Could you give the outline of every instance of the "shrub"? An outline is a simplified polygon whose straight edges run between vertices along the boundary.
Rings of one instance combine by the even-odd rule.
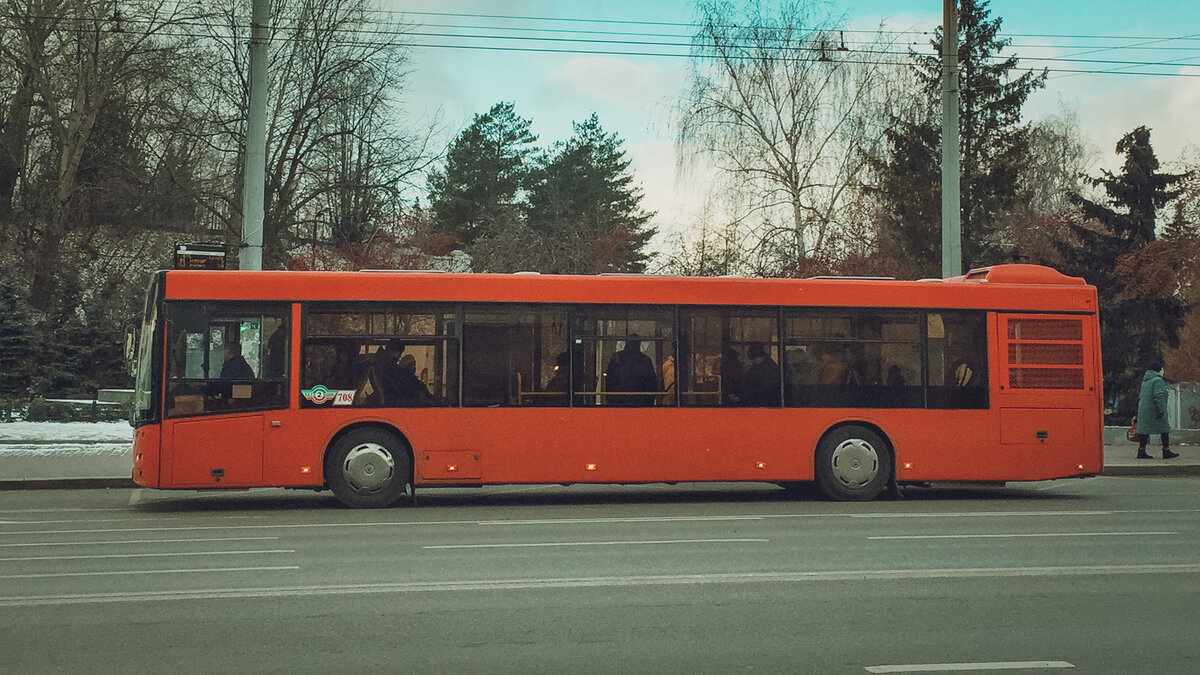
[[[62,422],[75,421],[81,419],[72,405],[59,401],[48,401],[38,396],[30,402],[26,414],[26,420],[32,422]]]

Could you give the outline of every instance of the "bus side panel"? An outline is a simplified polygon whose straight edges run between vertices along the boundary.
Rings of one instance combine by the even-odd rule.
[[[434,450],[480,450],[483,481],[491,483],[522,482],[601,482],[768,481],[801,480],[812,477],[811,453],[816,437],[803,430],[800,411],[772,409],[575,409],[490,409],[464,410],[458,425],[429,429],[428,443]],[[443,467],[431,468],[419,475],[432,476]]]
[[[401,410],[374,410],[368,419],[358,410],[293,411],[282,416],[280,427],[268,427],[263,484],[287,486],[319,485],[323,455],[330,439],[345,425],[364,423],[393,425],[413,446],[416,483],[427,485],[523,483],[610,483],[712,481],[800,481],[813,479],[813,455],[823,433],[842,422],[877,426],[895,450],[897,478],[902,481],[984,481],[1029,480],[1076,475],[1098,471],[1098,458],[1086,414],[1081,425],[1078,408],[1068,415],[1070,428],[1049,427],[1051,446],[1036,441],[1036,433],[1055,419],[1035,415],[1029,418],[1031,444],[1002,444],[1001,410],[684,409],[426,408]]]
[[[1084,408],[1000,409],[991,411],[913,411],[903,420],[883,427],[896,448],[896,475],[899,482],[956,481],[998,482],[1046,479],[1095,474],[1101,470],[1102,455],[1097,423],[1089,418]]]
[[[1012,458],[999,454],[993,413],[986,411],[788,409],[524,409],[510,408],[449,411],[413,411],[397,414],[417,454],[417,482],[426,484],[493,483],[752,481],[777,482],[813,480],[813,455],[824,432],[840,423],[867,424],[881,429],[895,449],[898,460],[912,465],[899,476],[908,480],[995,480],[998,472],[1010,471]],[[468,468],[453,451],[478,454],[480,480],[448,480],[446,459],[462,470]],[[425,457],[439,465],[424,467]]]
[[[288,434],[298,443],[285,461],[268,458],[267,467],[277,465],[288,485],[295,485],[304,465],[319,465],[325,441],[344,425],[365,422],[390,424],[403,434],[414,450],[416,482],[424,484],[735,481],[807,480],[812,478],[812,453],[819,432],[805,424],[805,411],[773,409],[719,409],[443,408],[374,411],[371,419],[361,418],[362,411],[328,411],[318,416],[312,415]]]
[[[657,409],[619,411],[581,409],[539,410],[505,409],[460,410],[457,418],[448,411],[414,411],[402,425],[416,449],[417,481],[425,484],[492,483],[750,481],[775,482],[813,480],[813,455],[823,433],[839,422],[877,426],[895,450],[898,479],[905,481],[981,481],[1036,480],[1098,472],[1097,438],[1081,428],[1079,409],[1067,414],[1065,426],[1050,427],[1051,444],[1002,444],[1000,434],[1001,411],[778,409]],[[476,473],[451,480],[450,466]],[[427,455],[436,466],[421,466]],[[1041,428],[1029,431],[1032,439]]]
[[[160,471],[160,464],[161,450],[160,437],[161,427],[156,424],[140,426],[134,431],[133,448],[134,463],[132,477],[136,484],[143,487],[156,488],[161,486]]]

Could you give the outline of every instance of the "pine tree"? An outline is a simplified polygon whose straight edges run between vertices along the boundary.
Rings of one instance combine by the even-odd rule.
[[[1178,333],[1188,307],[1178,295],[1178,268],[1171,263],[1177,248],[1190,248],[1195,240],[1185,235],[1189,228],[1177,222],[1170,237],[1160,240],[1155,236],[1160,212],[1180,193],[1174,187],[1184,176],[1162,173],[1151,144],[1149,130],[1142,125],[1124,136],[1115,148],[1126,160],[1118,174],[1106,171],[1091,183],[1106,190],[1108,205],[1074,195],[1074,202],[1081,207],[1084,223],[1070,227],[1074,241],[1059,242],[1064,272],[1082,277],[1098,288],[1105,390],[1110,398],[1120,397],[1118,413],[1124,423],[1131,416],[1142,375],[1150,362],[1161,362],[1165,346],[1178,346]]]
[[[0,276],[0,399],[13,400],[27,396],[33,370],[34,327],[27,304],[16,283],[6,276]]]
[[[530,131],[531,120],[516,116],[513,104],[501,102],[494,105],[487,113],[475,116],[473,121],[450,146],[445,169],[433,172],[428,180],[429,196],[437,225],[443,230],[453,234],[461,245],[470,245],[481,237],[495,234],[520,216],[518,198],[529,172],[528,162],[534,150],[532,144],[538,139]]]
[[[616,133],[606,134],[594,112],[585,122],[574,124],[574,137],[543,155],[530,187],[528,214],[529,227],[543,238],[550,253],[549,271],[568,273],[644,272],[650,255],[643,249],[656,231],[647,224],[653,215],[641,209],[642,194],[628,170],[630,162],[621,146],[623,142]]]
[[[1029,129],[1021,123],[1021,110],[1030,93],[1044,85],[1046,74],[1029,71],[1015,76],[1018,61],[1015,56],[999,57],[1010,41],[1000,38],[1001,19],[990,19],[987,0],[961,0],[958,18],[959,45],[962,241],[964,269],[1003,261],[1004,247],[998,229],[1000,219],[1020,201],[1018,173],[1029,151]],[[907,118],[893,118],[893,128],[886,132],[890,155],[873,163],[879,175],[877,192],[883,203],[885,235],[900,256],[911,261],[917,276],[939,276],[941,255],[940,140],[941,58],[936,56],[915,57],[915,73],[927,103]],[[938,54],[943,47],[940,28],[931,44]]]

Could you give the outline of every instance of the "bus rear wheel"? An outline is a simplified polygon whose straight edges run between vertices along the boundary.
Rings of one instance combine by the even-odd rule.
[[[411,463],[407,445],[395,435],[380,429],[364,428],[352,430],[337,440],[328,454],[326,464],[326,479],[333,493],[344,505],[353,508],[383,508],[393,505],[411,488]]]
[[[830,431],[819,443],[815,458],[815,471],[816,481],[822,493],[830,499],[841,501],[868,501],[874,499],[885,490],[892,474],[892,457],[890,449],[880,435],[865,427],[854,425],[847,425]]]

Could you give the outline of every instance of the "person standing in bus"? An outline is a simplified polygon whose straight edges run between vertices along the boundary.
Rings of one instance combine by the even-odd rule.
[[[1144,374],[1138,400],[1137,427],[1139,445],[1137,459],[1148,459],[1152,457],[1145,451],[1151,433],[1160,435],[1163,460],[1178,457],[1177,453],[1171,451],[1169,447],[1169,424],[1167,420],[1167,389],[1162,375],[1163,367],[1158,363],[1152,363]]]
[[[673,355],[668,355],[664,360],[662,364],[662,375],[663,393],[660,397],[659,401],[659,405],[670,406],[675,404],[675,364]]]
[[[841,351],[835,347],[826,347],[820,351],[820,362],[818,368],[818,384],[841,386],[846,384],[847,372]]]
[[[726,347],[723,352],[720,363],[720,375],[721,405],[729,406],[738,405],[741,399],[744,377],[744,373],[740,357],[736,349],[732,347]]]
[[[638,392],[625,395],[608,395],[607,404],[615,406],[653,406],[658,385],[658,380],[652,360],[640,351],[640,342],[635,334],[625,341],[623,349],[619,351],[609,360],[606,376],[606,389],[610,392]]]
[[[750,362],[745,374],[741,404],[745,406],[779,406],[780,380],[778,364],[768,355],[762,343],[751,343],[746,351]]]

